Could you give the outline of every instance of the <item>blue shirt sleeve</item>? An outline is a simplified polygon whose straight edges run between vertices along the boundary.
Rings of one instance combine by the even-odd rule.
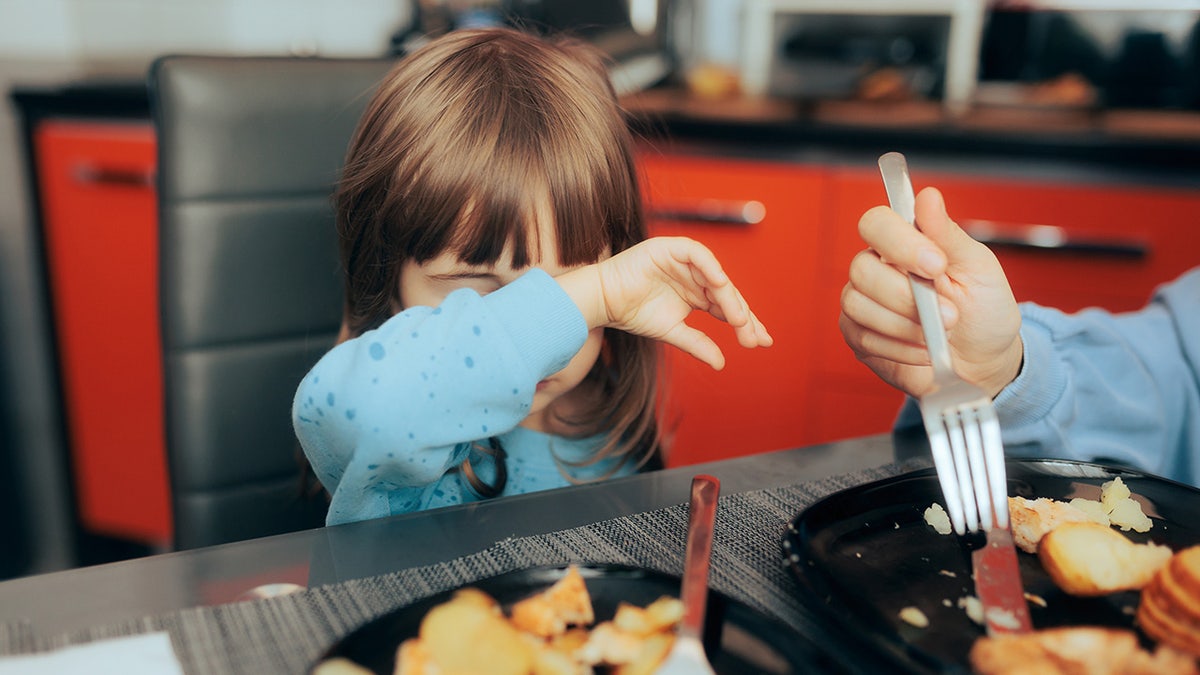
[[[507,432],[528,415],[538,381],[563,368],[583,345],[588,329],[577,307],[550,276],[536,268],[485,297],[467,288],[452,292],[439,307],[412,307],[394,316],[378,328],[334,347],[313,367],[300,384],[293,405],[293,425],[315,474],[332,495],[328,521],[332,523],[379,517],[416,508],[422,492],[464,459],[471,442]]]

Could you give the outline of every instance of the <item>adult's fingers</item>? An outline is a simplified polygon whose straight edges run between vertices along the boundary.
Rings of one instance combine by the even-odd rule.
[[[890,336],[898,340],[921,344],[924,337],[919,324],[909,313],[899,313],[875,301],[857,290],[852,283],[848,283],[843,289],[841,299],[841,314],[851,321],[867,330]]]
[[[858,358],[864,362],[877,361],[884,361],[902,365],[919,366],[929,366],[929,355],[923,344],[915,343],[875,331],[855,321],[843,312],[839,316],[839,328],[845,341]]]
[[[864,242],[890,264],[894,265],[906,272],[914,273],[927,278],[936,278],[945,272],[946,258],[936,243],[889,208],[884,206],[877,206],[864,213],[859,222],[859,233]]]
[[[960,227],[948,214],[943,195],[935,187],[926,187],[916,196],[915,211],[916,224],[921,231],[948,259],[948,264],[963,264],[971,266],[982,256],[988,256],[987,249],[976,241]]]
[[[908,278],[904,271],[884,262],[876,250],[869,249],[858,252],[852,260],[849,271],[849,287],[862,297],[859,301],[877,304],[899,315],[916,317],[916,308]],[[843,300],[846,294],[844,289]]]
[[[910,317],[917,322],[917,310],[908,273],[884,261],[876,251],[869,249],[859,252],[851,262],[848,287],[844,288],[842,297],[843,307],[847,299],[860,308],[868,303],[876,304],[901,316]],[[950,329],[958,322],[958,308],[945,297],[938,297],[945,328]],[[855,291],[855,296],[849,296],[849,291]]]

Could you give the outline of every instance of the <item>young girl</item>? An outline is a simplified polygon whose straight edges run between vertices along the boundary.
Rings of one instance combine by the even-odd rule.
[[[709,337],[683,323],[693,309],[705,310],[730,324],[744,347],[769,346],[772,340],[706,247],[685,238],[646,240],[630,139],[602,61],[595,51],[581,44],[544,39],[505,29],[451,32],[404,58],[382,83],[355,131],[335,202],[347,287],[341,342],[315,365],[299,386],[292,411],[295,430],[318,478],[333,495],[327,521],[333,524],[627,475],[658,460],[656,339],[677,346],[717,369],[724,357]]]

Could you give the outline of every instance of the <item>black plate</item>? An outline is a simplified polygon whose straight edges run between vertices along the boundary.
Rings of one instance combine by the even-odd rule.
[[[945,505],[934,470],[927,469],[855,487],[826,497],[796,516],[782,541],[785,557],[813,607],[819,607],[847,630],[903,667],[918,672],[966,671],[968,650],[985,629],[971,621],[957,605],[958,598],[974,594],[969,552],[980,542],[937,533],[924,520],[923,511],[935,501]],[[1119,476],[1143,505],[1143,510],[1155,522],[1148,533],[1126,532],[1132,541],[1166,544],[1176,550],[1200,543],[1200,490],[1131,470],[1086,463],[1052,460],[1009,460],[1008,465],[1009,495],[1064,500],[1076,497],[1099,499],[1100,485]],[[1083,624],[1132,627],[1139,594],[1129,591],[1098,598],[1074,598],[1057,589],[1035,556],[1017,551],[1024,590],[1045,600],[1045,607],[1029,602],[1034,628]],[[926,629],[917,628],[899,620],[899,612],[906,606],[917,606],[931,621]]]
[[[711,661],[719,674],[836,672],[838,668],[825,653],[782,624],[716,592],[710,592],[704,641]],[[320,659],[345,657],[381,675],[393,675],[396,649],[402,640],[417,634],[420,621],[431,608],[449,599],[454,591],[447,591],[390,612],[358,628],[334,645]],[[580,570],[592,598],[597,621],[611,619],[620,601],[644,606],[664,595],[679,596],[680,578],[642,569],[619,566],[581,566]],[[512,603],[545,589],[564,575],[566,567],[547,567],[516,571],[469,584],[486,592],[507,608]]]

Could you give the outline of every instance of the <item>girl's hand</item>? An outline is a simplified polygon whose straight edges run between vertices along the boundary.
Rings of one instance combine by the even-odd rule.
[[[1021,316],[1002,268],[990,249],[968,236],[947,214],[941,193],[928,187],[916,195],[916,229],[887,207],[875,207],[860,218],[859,233],[870,248],[859,252],[850,265],[849,280],[842,292],[839,326],[845,340],[860,360],[891,385],[917,398],[928,391],[932,382],[932,371],[907,273],[911,272],[935,282],[955,368],[962,377],[981,386],[994,397],[1020,372],[1023,346],[1019,334]]]
[[[723,270],[714,255],[702,244],[684,237],[661,237],[649,239],[598,263],[574,270],[557,278],[560,283],[580,308],[590,328],[606,326],[663,341],[681,349],[718,370],[724,366],[725,360],[720,348],[704,333],[687,325],[684,320],[695,309],[705,311],[732,326],[740,344],[748,348],[772,345],[772,339]]]

